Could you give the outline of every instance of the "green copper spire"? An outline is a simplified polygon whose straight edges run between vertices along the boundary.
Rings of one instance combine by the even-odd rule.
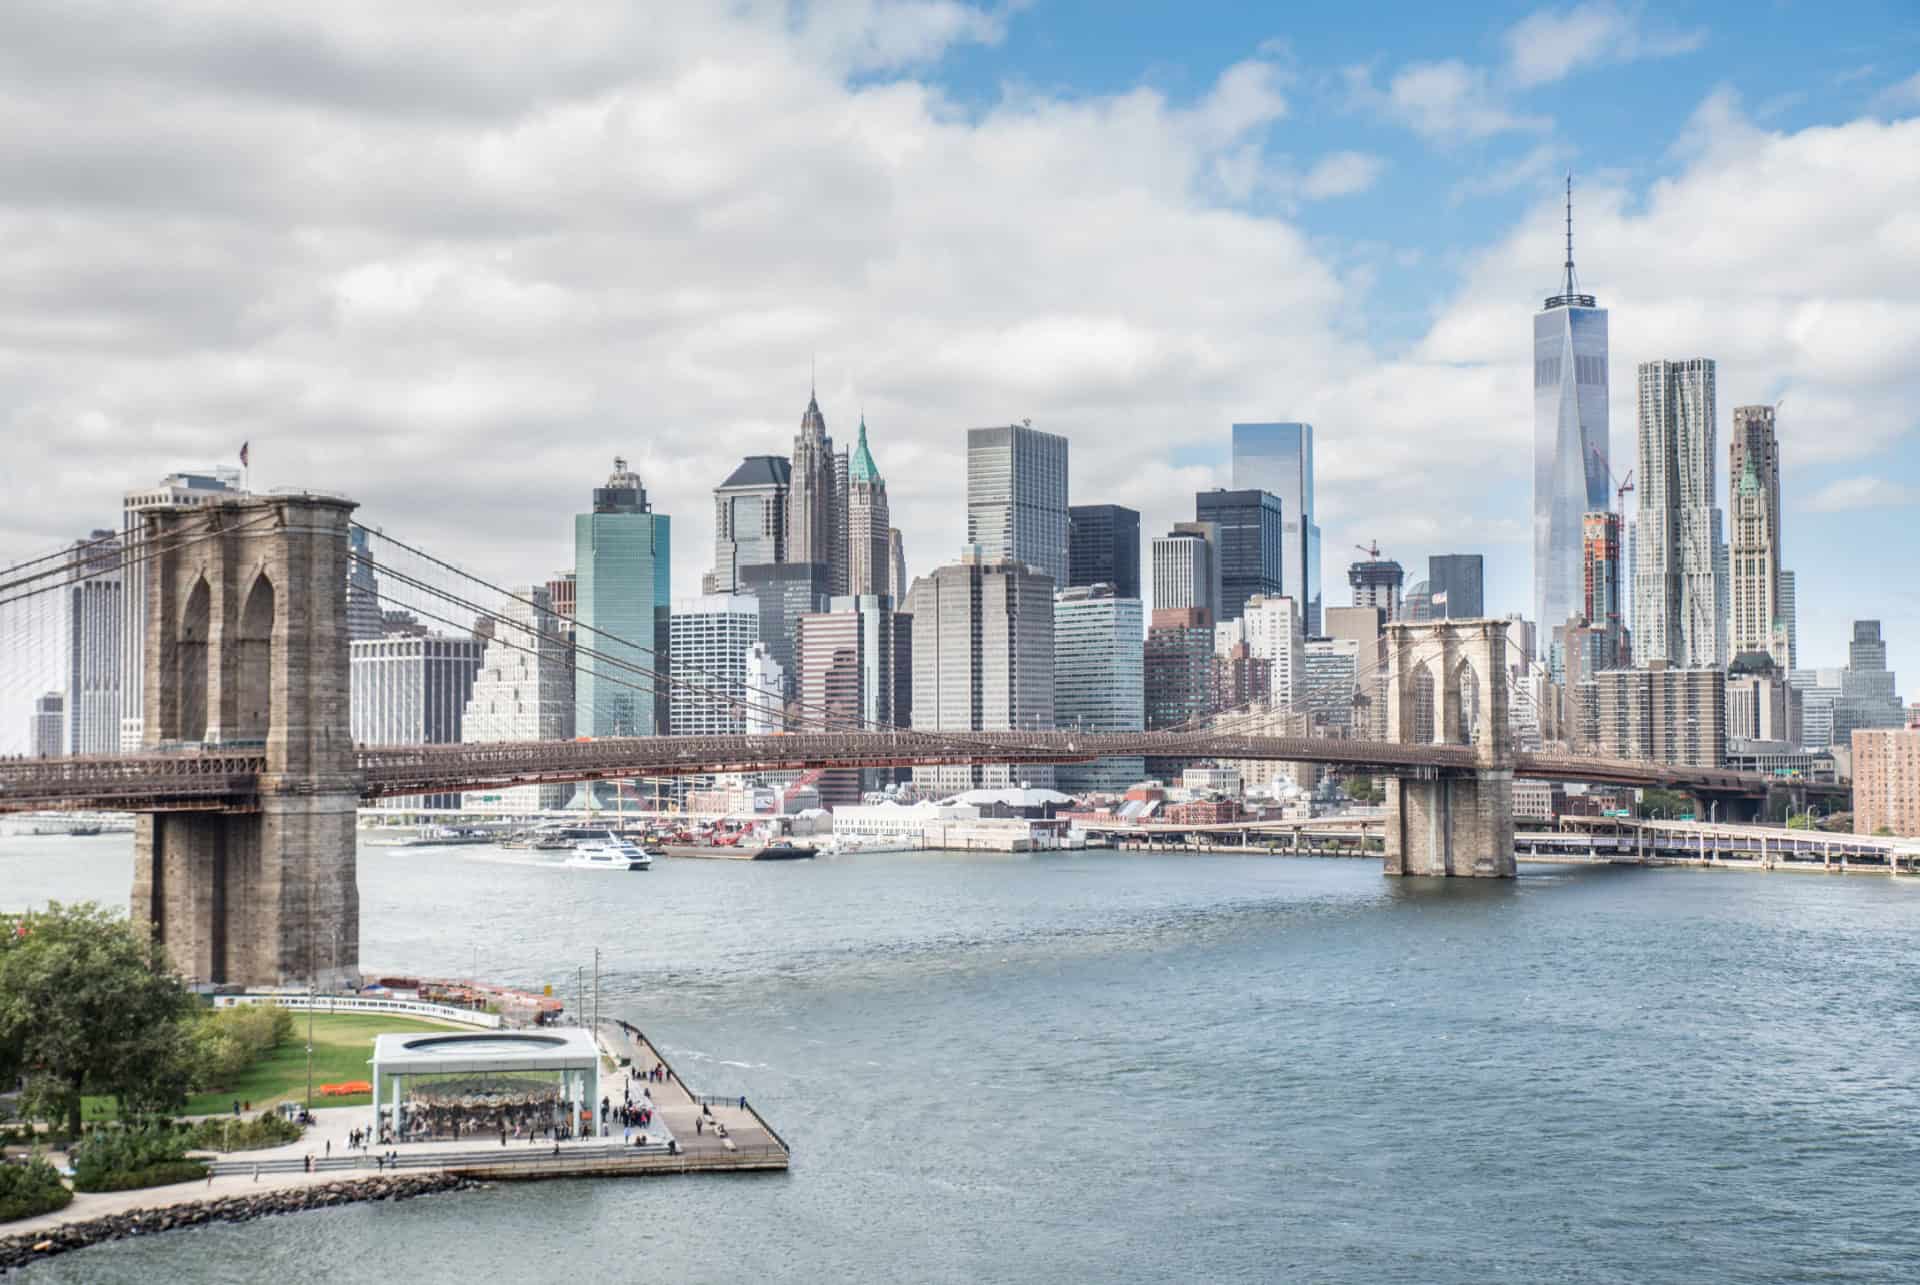
[[[866,427],[862,413],[858,433],[858,440],[849,464],[848,477],[850,482],[878,483],[882,480],[867,443]]]

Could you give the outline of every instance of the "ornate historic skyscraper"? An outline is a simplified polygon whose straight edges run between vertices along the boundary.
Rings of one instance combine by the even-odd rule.
[[[850,456],[847,471],[846,510],[847,586],[844,593],[853,596],[891,596],[890,557],[890,516],[886,485],[877,468],[868,444],[866,426],[862,415],[856,445]],[[896,600],[896,608],[904,606]]]
[[[1566,255],[1561,293],[1546,298],[1543,310],[1534,316],[1535,462],[1534,501],[1534,546],[1535,624],[1545,632],[1579,612],[1584,594],[1583,525],[1586,513],[1609,509],[1608,315],[1592,295],[1578,292],[1572,250],[1570,174],[1567,181]]]
[[[786,562],[831,564],[835,544],[836,492],[833,444],[815,396],[812,392],[794,443],[787,506]]]

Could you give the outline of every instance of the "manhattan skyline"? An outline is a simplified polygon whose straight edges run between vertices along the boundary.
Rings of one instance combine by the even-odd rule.
[[[6,91],[50,121],[38,143],[4,142],[24,180],[0,197],[23,287],[1,298],[0,385],[10,404],[0,547],[27,556],[114,522],[122,493],[178,469],[227,463],[251,439],[256,489],[301,483],[353,494],[363,516],[515,581],[543,581],[565,558],[579,498],[622,453],[677,524],[676,593],[711,569],[710,492],[748,455],[785,453],[816,352],[820,401],[838,442],[865,416],[915,575],[952,560],[964,538],[964,428],[1025,420],[1074,442],[1072,504],[1129,504],[1152,534],[1190,517],[1193,492],[1229,484],[1228,425],[1269,419],[1313,422],[1327,606],[1345,603],[1344,564],[1370,539],[1408,568],[1436,553],[1484,552],[1489,612],[1533,612],[1529,521],[1532,411],[1528,318],[1559,277],[1561,173],[1578,168],[1579,270],[1610,309],[1613,470],[1632,460],[1632,372],[1638,362],[1695,353],[1718,362],[1720,440],[1735,405],[1778,403],[1783,505],[1797,584],[1802,665],[1841,663],[1851,618],[1883,619],[1894,669],[1920,668],[1920,602],[1869,577],[1875,553],[1902,562],[1920,551],[1901,507],[1918,490],[1916,256],[1900,221],[1920,196],[1920,101],[1911,33],[1886,12],[1853,30],[1859,49],[1807,29],[1790,32],[1794,63],[1749,59],[1744,21],[1779,29],[1801,19],[1707,7],[1676,28],[1621,9],[1514,10],[1453,31],[1211,30],[1170,65],[1145,48],[1105,47],[1071,63],[1048,51],[1072,14],[1044,6],[1009,15],[957,7],[947,26],[886,9],[841,24],[678,17],[648,59],[595,59],[587,48],[636,48],[641,36],[611,10],[515,76],[509,48],[466,49],[472,71],[397,86],[374,72],[427,57],[396,16],[382,46],[325,45],[354,75],[325,83],[318,51],[266,89],[214,73],[170,109],[95,119],[62,95],[113,88],[158,101],[178,66],[239,39],[216,26],[128,58],[35,59]],[[759,59],[757,77],[704,86],[690,45],[728,36]],[[1664,77],[1692,86],[1639,95],[1625,116],[1596,112],[1617,84]],[[414,174],[355,155],[362,135],[439,162]],[[151,152],[196,180],[141,189],[132,158]],[[324,190],[279,159],[291,149],[333,158]],[[55,144],[98,158],[90,188],[50,159]],[[663,123],[643,107],[722,102]],[[265,15],[263,25],[298,34],[302,17]]]

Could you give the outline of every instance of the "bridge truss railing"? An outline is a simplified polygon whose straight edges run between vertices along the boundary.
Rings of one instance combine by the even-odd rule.
[[[358,758],[367,799],[642,776],[976,763],[1051,764],[1130,756],[1314,762],[1386,775],[1427,777],[1475,770],[1481,765],[1474,747],[1209,731],[1088,734],[1075,732],[969,732],[955,735],[899,730],[746,735],[614,738],[587,741],[448,744],[360,748]],[[249,747],[199,747],[172,753],[0,761],[0,811],[82,807],[142,811],[185,809],[247,810],[257,806],[257,779],[265,766],[265,752]],[[1516,777],[1760,796],[1776,781],[1761,774],[1523,751],[1512,759]]]
[[[265,768],[264,751],[203,749],[159,754],[83,756],[0,761],[0,812],[53,808],[90,808],[133,811],[222,810],[249,807],[256,795],[258,778]]]

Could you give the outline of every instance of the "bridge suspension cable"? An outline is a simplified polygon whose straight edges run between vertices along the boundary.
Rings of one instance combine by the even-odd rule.
[[[665,675],[647,665],[575,642],[575,651],[671,687],[685,689],[698,700],[754,711],[754,702],[706,684],[694,682],[682,675],[691,673],[718,685],[732,685],[739,680],[674,660]],[[896,731],[907,730],[861,715],[797,700],[784,703],[784,723],[793,725],[788,730],[846,731],[851,730]],[[467,571],[387,533],[356,523],[368,536],[402,550],[455,577],[533,610],[544,610],[534,600]],[[386,574],[463,609],[490,615],[498,614],[460,594],[433,585],[382,560],[358,553],[354,554],[378,574]],[[576,633],[590,633],[620,647],[653,657],[655,649],[575,619],[571,621]]]

